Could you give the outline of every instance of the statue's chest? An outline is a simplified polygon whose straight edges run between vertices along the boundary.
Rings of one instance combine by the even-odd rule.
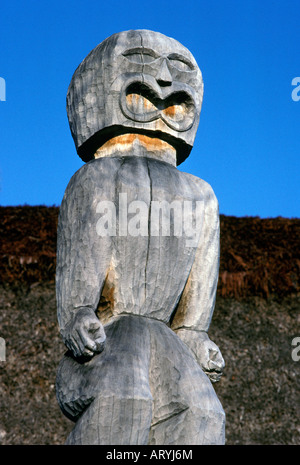
[[[116,173],[116,195],[123,195],[124,200],[126,195],[128,201],[139,201],[148,203],[164,201],[171,203],[175,201],[185,202],[201,200],[201,195],[195,183],[176,168],[169,164],[155,160],[146,158],[128,157],[123,162]]]

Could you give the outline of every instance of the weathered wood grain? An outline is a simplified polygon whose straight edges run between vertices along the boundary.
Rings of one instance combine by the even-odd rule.
[[[83,159],[91,160],[73,176],[67,188],[61,205],[58,228],[56,285],[59,327],[68,350],[60,365],[57,378],[57,396],[62,412],[77,423],[67,440],[67,444],[223,444],[225,439],[225,415],[210,380],[217,382],[225,365],[219,349],[209,338],[207,334],[214,309],[219,267],[219,220],[218,203],[211,187],[204,181],[177,169],[176,165],[183,161],[192,147],[199,120],[203,89],[201,73],[191,53],[175,40],[154,32],[141,30],[116,34],[95,48],[76,70],[68,92],[67,106],[70,125],[78,152]]]

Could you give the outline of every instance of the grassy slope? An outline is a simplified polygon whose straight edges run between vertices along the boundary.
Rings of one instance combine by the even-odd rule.
[[[298,421],[300,414],[300,401],[299,386],[300,362],[294,362],[291,357],[291,342],[294,336],[300,336],[299,287],[299,220],[278,219],[264,220],[257,218],[238,218],[221,216],[221,261],[217,303],[209,335],[220,347],[226,362],[226,368],[222,379],[215,387],[227,416],[227,444],[300,444],[300,430]],[[55,398],[55,377],[58,364],[65,350],[58,333],[54,285],[57,208],[37,207],[20,207],[6,208],[0,207],[1,253],[0,276],[3,284],[0,290],[0,336],[5,338],[7,346],[7,361],[0,364],[0,444],[62,444],[73,424],[61,414]]]

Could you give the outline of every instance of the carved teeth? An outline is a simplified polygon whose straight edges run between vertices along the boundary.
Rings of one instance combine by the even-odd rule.
[[[126,96],[126,102],[128,107],[133,113],[138,114],[146,114],[158,109],[146,98],[139,94],[133,93]],[[186,109],[185,105],[172,105],[162,110],[164,114],[175,121],[179,121],[183,120],[186,115]]]
[[[151,111],[156,110],[156,107],[147,99],[141,95],[137,94],[128,94],[126,97],[127,106],[133,113],[140,114],[146,113]]]
[[[168,107],[163,110],[163,113],[170,118],[175,119],[173,120],[179,121],[183,120],[187,113],[187,111],[185,105],[175,105]]]
[[[144,98],[139,95],[138,94],[138,99],[137,97],[138,103],[138,113],[142,113],[144,110],[144,106],[143,102]]]

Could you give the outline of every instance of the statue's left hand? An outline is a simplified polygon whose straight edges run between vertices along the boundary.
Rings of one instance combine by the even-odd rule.
[[[197,355],[198,362],[201,366],[204,371],[213,383],[219,381],[222,375],[225,365],[224,359],[218,346],[212,341],[208,338],[204,340],[199,348]]]
[[[222,375],[225,365],[225,363],[220,350],[218,346],[212,341],[210,339],[205,331],[196,331],[184,329],[180,329],[176,331],[178,336],[183,340],[190,349],[196,357],[197,361],[205,373],[210,379],[213,383],[219,381]]]

